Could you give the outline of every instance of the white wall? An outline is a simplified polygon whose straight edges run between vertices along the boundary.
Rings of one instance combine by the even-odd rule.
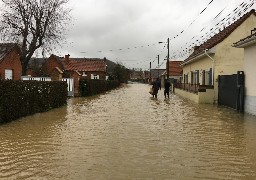
[[[245,75],[245,112],[256,115],[256,69],[256,44],[253,46],[247,47],[246,46],[245,51],[244,71]]]

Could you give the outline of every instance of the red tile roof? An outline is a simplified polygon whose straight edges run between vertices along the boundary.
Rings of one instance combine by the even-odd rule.
[[[94,58],[69,58],[69,61],[66,61],[64,57],[61,61],[63,65],[65,70],[72,71],[82,71],[93,72],[91,71],[97,72],[101,71],[105,72],[106,70],[106,61],[104,59]]]
[[[193,58],[202,53],[204,50],[209,49],[210,49],[221,42],[225,39],[239,26],[249,17],[252,15],[256,16],[255,10],[253,8],[251,11],[245,14],[239,19],[227,27],[225,28],[217,34],[212,37],[202,44],[196,48],[192,54],[186,59],[185,58],[184,62],[188,61]]]
[[[6,55],[17,45],[14,43],[0,43],[0,63]]]
[[[169,61],[169,76],[178,76],[182,75],[183,69],[180,65],[182,62],[183,61]]]

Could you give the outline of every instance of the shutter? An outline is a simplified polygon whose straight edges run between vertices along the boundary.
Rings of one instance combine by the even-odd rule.
[[[202,85],[205,85],[205,70],[203,70],[202,73]]]
[[[191,79],[190,83],[193,84],[193,71],[191,71],[190,75],[191,73]]]
[[[209,85],[213,85],[212,78],[212,68],[210,68],[209,73]]]
[[[196,84],[199,84],[199,70],[196,70]]]

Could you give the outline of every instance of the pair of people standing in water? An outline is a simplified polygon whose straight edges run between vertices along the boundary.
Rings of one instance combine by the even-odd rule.
[[[153,94],[152,92],[153,97],[157,98],[158,90],[161,90],[161,82],[159,78],[157,78],[153,83],[152,90],[153,88]],[[166,79],[164,85],[165,90],[164,88],[164,94],[165,98],[167,97],[169,98],[170,87],[170,83],[168,79]]]

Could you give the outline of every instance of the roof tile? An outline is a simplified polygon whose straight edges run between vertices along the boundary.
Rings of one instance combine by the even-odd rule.
[[[106,69],[106,61],[104,59],[92,58],[70,58],[69,61],[64,61],[66,60],[62,59],[61,62],[63,65],[65,70],[74,71],[85,71],[89,72],[96,71],[105,71]]]
[[[221,42],[226,38],[240,25],[249,17],[253,14],[254,15],[256,16],[255,10],[253,8],[251,11],[243,15],[241,18],[234,22],[232,24],[225,28],[223,30],[216,34],[205,42],[198,47],[188,58],[184,60],[184,62],[188,61],[204,51],[206,49],[210,49]]]

